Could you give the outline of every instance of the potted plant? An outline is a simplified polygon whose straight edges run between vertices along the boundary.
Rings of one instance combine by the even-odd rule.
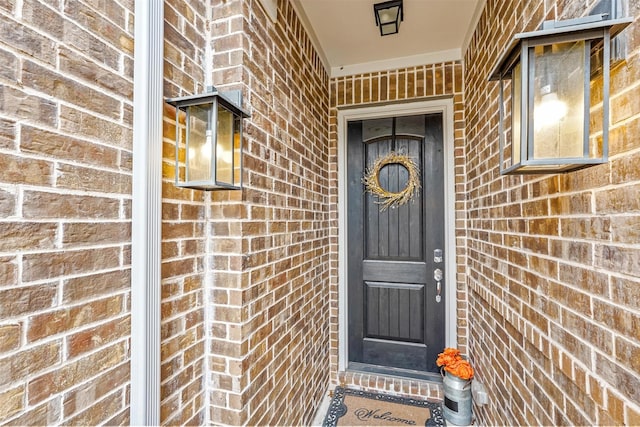
[[[436,363],[440,367],[443,378],[444,401],[443,414],[446,420],[454,424],[462,425],[466,425],[470,424],[472,416],[471,393],[471,381],[474,375],[474,371],[469,361],[463,358],[459,350],[454,348],[445,348],[443,352],[439,354]]]

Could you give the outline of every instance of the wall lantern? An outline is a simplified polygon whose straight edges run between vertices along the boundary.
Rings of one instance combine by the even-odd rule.
[[[374,4],[374,12],[377,26],[379,27],[381,36],[389,35],[398,33],[400,23],[403,19],[403,4],[402,0],[393,0],[382,3]]]
[[[608,153],[610,46],[610,40],[625,28],[634,19],[625,18],[606,20],[607,14],[601,14],[565,21],[546,21],[538,31],[517,34],[491,74],[489,80],[500,82],[500,119],[499,123],[500,153],[500,174],[548,173],[565,172],[607,162]],[[595,64],[601,58],[602,69],[591,70],[592,56]]]
[[[221,93],[213,87],[209,87],[207,93],[176,98],[167,99],[168,103],[176,107],[176,171],[175,186],[203,190],[230,190],[242,188],[242,151],[243,147],[242,128],[242,119],[251,115],[241,108],[242,94],[240,90]],[[179,124],[183,118],[186,125],[185,139],[183,149],[180,141],[182,133]]]

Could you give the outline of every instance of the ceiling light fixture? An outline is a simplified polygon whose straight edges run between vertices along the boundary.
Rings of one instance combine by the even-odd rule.
[[[374,5],[374,12],[377,26],[379,27],[381,36],[389,35],[398,33],[400,22],[403,21],[403,4],[402,0],[393,0],[380,3]]]

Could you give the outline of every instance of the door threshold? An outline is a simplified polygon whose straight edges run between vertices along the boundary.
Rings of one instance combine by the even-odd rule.
[[[378,365],[367,364],[356,362],[349,362],[346,371],[381,375],[396,377],[404,379],[413,379],[436,383],[442,383],[442,377],[440,373],[427,372],[415,370],[382,366]]]

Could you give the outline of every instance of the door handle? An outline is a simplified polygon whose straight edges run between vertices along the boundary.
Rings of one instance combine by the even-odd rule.
[[[436,293],[436,298],[435,296],[436,303],[440,303],[441,301],[441,281],[443,277],[443,272],[440,268],[436,268],[434,271],[434,278],[437,282]]]

